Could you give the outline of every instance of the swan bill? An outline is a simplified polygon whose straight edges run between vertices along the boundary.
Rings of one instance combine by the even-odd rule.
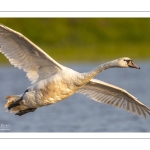
[[[127,62],[127,63],[130,68],[134,68],[139,69],[141,68],[132,62],[134,61],[131,61]]]

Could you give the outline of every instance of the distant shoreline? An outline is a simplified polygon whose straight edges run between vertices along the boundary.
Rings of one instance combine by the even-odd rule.
[[[150,61],[150,18],[0,18],[0,23],[1,23],[23,34],[52,57],[54,59],[59,62],[94,62],[105,61],[127,56],[135,60]],[[10,62],[0,53],[0,63],[6,64]]]

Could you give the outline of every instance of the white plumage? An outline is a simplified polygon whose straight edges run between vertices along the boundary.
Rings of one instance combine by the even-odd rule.
[[[77,92],[78,93],[84,94],[94,100],[102,103],[109,104],[113,106],[122,108],[135,114],[146,117],[147,114],[150,115],[150,109],[139,101],[133,96],[126,91],[118,87],[92,78],[104,70],[109,68],[118,67],[126,68],[130,67],[139,69],[139,67],[134,64],[130,58],[126,57],[120,58],[103,64],[97,67],[91,71],[86,73],[81,73],[77,72],[58,63],[54,60],[41,49],[24,36],[21,34],[3,25],[0,25],[0,51],[9,59],[10,63],[16,67],[25,71],[28,77],[32,84],[23,94],[7,96],[6,98],[8,100],[5,106],[10,110],[20,116],[26,113],[31,112],[40,107],[56,103],[72,95]]]

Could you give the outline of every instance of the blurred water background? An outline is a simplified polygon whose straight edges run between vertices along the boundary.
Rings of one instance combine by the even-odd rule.
[[[123,109],[116,108],[108,105],[96,102],[80,94],[76,94],[67,99],[53,105],[43,107],[38,109],[33,113],[29,113],[24,115],[20,117],[5,111],[6,111],[4,107],[5,102],[4,97],[11,94],[19,94],[26,90],[27,87],[30,86],[30,82],[25,77],[25,73],[17,68],[5,66],[0,66],[0,116],[0,124],[6,125],[10,125],[10,130],[0,130],[0,132],[150,132],[150,117],[148,116],[146,120],[131,113],[127,112]],[[150,63],[148,62],[141,63],[136,62],[141,68],[141,70],[131,69],[132,68],[124,69],[110,69],[103,72],[94,78],[96,78],[123,88],[138,98],[143,103],[150,107],[150,81],[149,77],[150,67]],[[75,70],[81,72],[88,71],[92,69],[99,64],[96,63],[94,64],[82,64],[78,65],[72,64],[63,64]]]
[[[150,107],[150,78],[149,80],[150,68],[150,18],[0,18],[0,23],[1,23],[23,34],[40,47],[53,58],[60,63],[71,68],[81,72],[89,71],[101,63],[121,57],[127,56],[133,59],[134,62],[141,67],[141,70],[131,69],[132,68],[124,69],[110,69],[103,72],[95,77],[106,82],[116,85],[123,88],[135,96],[143,103]],[[8,65],[8,61],[0,52],[0,127],[8,124],[9,130],[0,130],[0,132],[150,132],[150,116],[145,119],[127,112],[124,110],[96,102],[80,94],[76,94],[65,100],[50,106],[46,106],[38,109],[33,113],[26,114],[20,117],[5,111],[4,105],[6,101],[4,99],[5,96],[13,94],[18,94],[23,93],[30,84],[23,71]]]

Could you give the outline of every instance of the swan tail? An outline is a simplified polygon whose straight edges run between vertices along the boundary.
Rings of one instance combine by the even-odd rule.
[[[16,102],[22,97],[18,95],[11,95],[9,97],[8,95],[5,99],[7,100],[7,102],[5,105],[5,109],[6,108],[10,109],[8,108],[13,105],[14,103],[15,105],[15,101]]]
[[[11,96],[7,96],[5,99],[7,100],[7,103],[5,105],[5,109],[6,107],[9,111],[11,108],[11,112],[17,112],[17,113],[21,110],[25,110],[29,108],[27,106],[23,104],[22,97],[23,96],[17,95],[9,95]]]

